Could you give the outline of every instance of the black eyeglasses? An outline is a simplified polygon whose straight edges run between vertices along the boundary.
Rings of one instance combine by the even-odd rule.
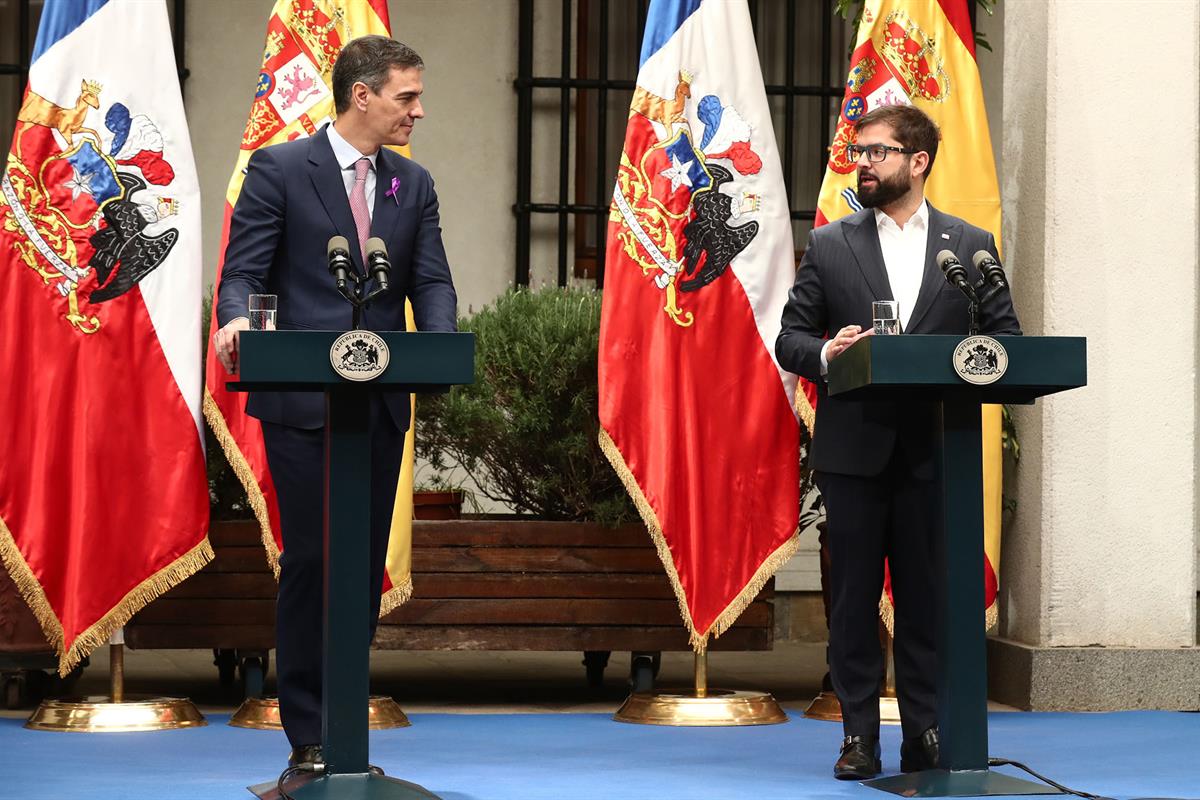
[[[865,145],[851,144],[846,147],[847,154],[853,162],[857,162],[863,154],[867,154],[870,162],[877,163],[885,160],[889,152],[894,152],[902,154],[914,154],[921,151],[914,149],[878,144]]]

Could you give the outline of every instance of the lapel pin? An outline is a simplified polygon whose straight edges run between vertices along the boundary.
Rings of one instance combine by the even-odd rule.
[[[941,235],[943,239],[949,240],[951,238],[949,234],[947,233],[942,233]]]
[[[398,177],[392,177],[390,185],[390,189],[384,195],[391,198],[398,207],[398,199],[397,192],[400,185],[400,181]]]

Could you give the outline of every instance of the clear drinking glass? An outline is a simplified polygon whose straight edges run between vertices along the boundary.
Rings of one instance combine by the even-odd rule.
[[[250,330],[264,331],[265,330],[276,330],[277,295],[271,294],[252,294],[248,297]]]
[[[895,335],[900,333],[898,310],[898,302],[893,300],[885,300],[881,301],[873,301],[872,305],[873,327],[875,335]]]

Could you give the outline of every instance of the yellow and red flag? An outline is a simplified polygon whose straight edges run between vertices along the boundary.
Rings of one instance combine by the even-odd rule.
[[[1002,238],[1000,198],[967,0],[867,0],[862,15],[827,169],[820,192],[815,225],[821,225],[861,209],[856,194],[856,166],[845,149],[855,141],[854,122],[865,113],[886,104],[913,104],[925,112],[940,126],[942,137],[934,170],[926,186],[926,196],[935,207],[991,232],[998,244]],[[988,627],[995,623],[1001,524],[1001,406],[984,406],[983,422],[985,541],[985,595]],[[807,384],[798,402],[802,416],[811,428],[816,392]],[[891,620],[891,601],[887,591],[880,603],[885,620]]]
[[[386,0],[277,0],[268,20],[266,42],[255,94],[237,160],[227,190],[215,298],[219,283],[232,212],[240,193],[247,163],[256,149],[313,134],[335,117],[332,83],[333,66],[343,45],[353,38],[370,34],[390,36],[390,23]],[[227,375],[217,359],[211,338],[206,360],[204,414],[246,491],[259,524],[269,563],[277,577],[282,544],[277,497],[268,466],[260,422],[245,413],[247,394],[226,391]],[[404,448],[404,460],[398,485],[387,557],[381,617],[407,600],[411,594],[410,555],[411,551],[413,432],[410,424]],[[397,149],[407,157],[408,147]],[[213,314],[212,330],[217,324]]]
[[[164,1],[102,0],[86,3],[50,0],[44,4],[26,90],[0,184],[0,445],[0,557],[59,654],[59,671],[66,674],[148,602],[198,570],[214,556],[207,539],[209,508],[200,407],[202,272],[199,189]]]

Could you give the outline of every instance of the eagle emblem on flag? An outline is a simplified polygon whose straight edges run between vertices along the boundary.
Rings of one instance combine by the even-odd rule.
[[[639,84],[635,91],[609,218],[619,225],[618,236],[625,254],[640,267],[650,286],[664,294],[663,311],[681,328],[693,325],[696,318],[681,295],[697,292],[722,277],[737,256],[744,251],[759,232],[759,223],[751,217],[761,208],[762,196],[743,185],[743,179],[762,170],[762,160],[752,147],[753,130],[738,110],[715,93],[703,96],[689,115],[694,74],[681,69],[672,100],[657,96]]]
[[[67,300],[66,321],[82,333],[96,333],[102,324],[94,306],[125,294],[165,261],[180,235],[168,220],[179,212],[178,200],[149,193],[149,185],[167,186],[175,180],[175,172],[164,153],[164,136],[149,115],[134,115],[122,102],[112,103],[104,113],[103,125],[87,126],[89,112],[100,113],[103,88],[97,81],[84,79],[74,106],[63,107],[30,90],[20,109],[13,143],[0,184],[0,225],[14,236],[13,247],[20,261],[36,273],[55,294]]]

